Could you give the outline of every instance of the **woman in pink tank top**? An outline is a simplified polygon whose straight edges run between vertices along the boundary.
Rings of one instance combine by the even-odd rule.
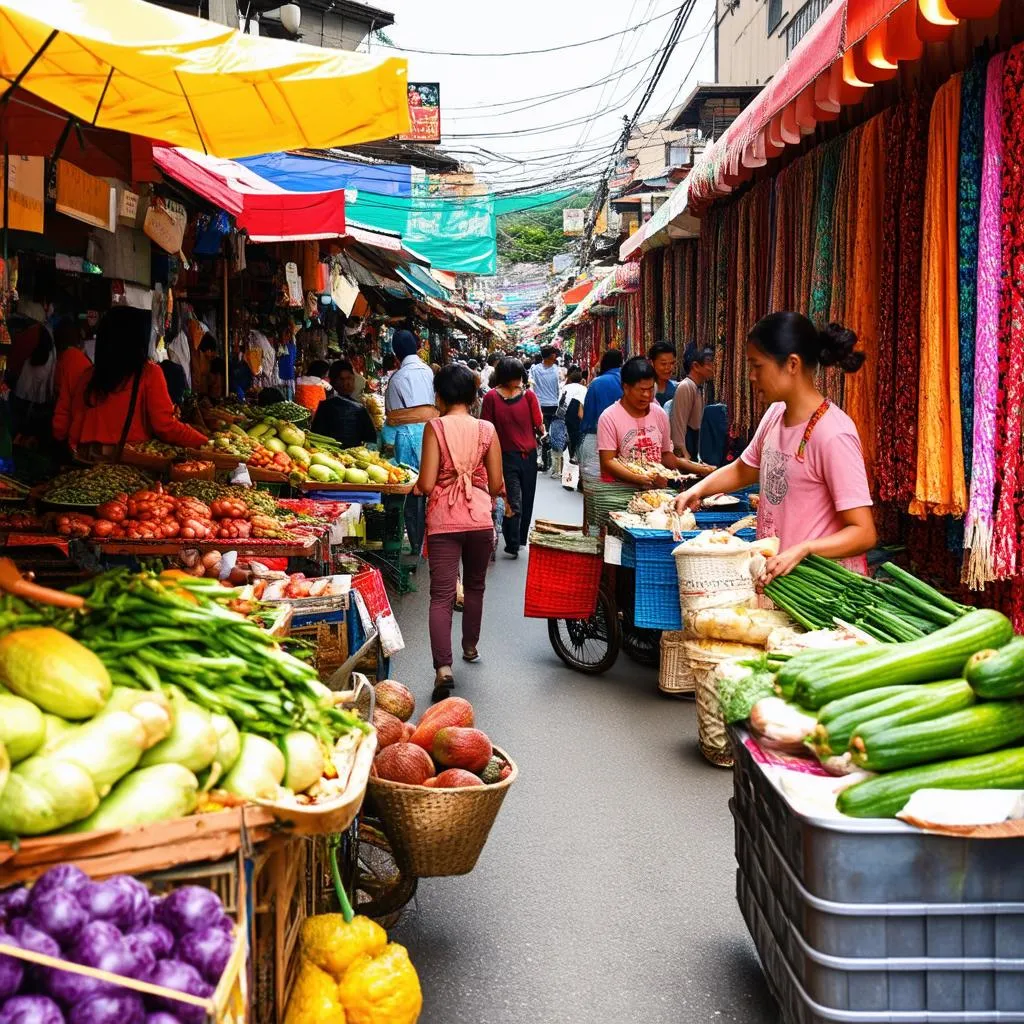
[[[418,487],[428,497],[426,516],[428,559],[431,577],[429,627],[435,677],[432,701],[448,696],[453,686],[451,633],[460,561],[462,565],[464,596],[462,644],[464,661],[479,661],[477,647],[481,627],[484,589],[494,536],[491,514],[493,498],[503,490],[501,452],[492,423],[472,418],[470,408],[477,397],[473,374],[464,366],[449,365],[435,375],[435,400],[442,417],[429,422],[424,434]]]

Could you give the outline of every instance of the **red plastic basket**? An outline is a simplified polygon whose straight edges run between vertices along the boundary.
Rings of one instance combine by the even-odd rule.
[[[382,615],[387,615],[392,611],[381,573],[378,569],[374,568],[354,576],[352,580],[352,585],[362,596],[371,617],[374,621]]]
[[[524,611],[524,617],[570,619],[587,619],[593,615],[596,607],[603,566],[603,556],[561,550],[530,544]]]

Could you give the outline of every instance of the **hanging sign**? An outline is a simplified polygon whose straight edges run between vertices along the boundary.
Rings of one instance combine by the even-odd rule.
[[[129,190],[125,189],[119,192],[118,199],[118,214],[119,218],[135,223],[138,211],[139,195]]]
[[[583,234],[585,227],[585,214],[587,212],[583,209],[563,209],[563,235],[568,236],[577,236]]]
[[[410,83],[407,88],[411,128],[409,132],[399,136],[400,140],[424,143],[440,143],[441,139],[439,83]]]
[[[43,234],[44,204],[44,158],[40,156],[12,156],[7,170],[8,180],[9,208],[6,219],[7,226],[11,229]],[[0,188],[0,214],[3,209],[3,192]],[[4,159],[0,156],[0,168]]]
[[[90,174],[65,160],[57,160],[57,191],[56,208],[59,213],[114,233],[116,222],[116,190],[103,179]]]

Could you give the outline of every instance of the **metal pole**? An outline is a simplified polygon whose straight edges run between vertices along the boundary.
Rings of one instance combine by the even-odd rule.
[[[225,255],[223,267],[223,312],[224,336],[223,340],[224,346],[225,396],[230,395],[230,344],[228,319],[229,315],[229,297],[228,292],[229,286],[228,257]]]

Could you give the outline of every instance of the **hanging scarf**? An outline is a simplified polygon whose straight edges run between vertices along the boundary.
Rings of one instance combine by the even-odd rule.
[[[849,273],[845,322],[858,337],[858,347],[865,355],[865,362],[860,371],[849,376],[845,384],[845,409],[858,428],[869,484],[874,491],[877,453],[879,350],[879,301],[886,171],[886,156],[884,144],[890,114],[882,113],[866,123],[861,131],[855,189],[851,197],[852,219]]]
[[[921,290],[917,453],[914,492],[908,508],[912,515],[963,516],[967,502],[964,474],[960,395],[957,218],[957,185],[961,107],[961,75],[956,74],[937,91],[932,107],[929,126],[920,286]]]
[[[994,579],[992,556],[992,535],[995,488],[996,424],[999,372],[999,351],[998,328],[1001,282],[1001,237],[1000,218],[1003,145],[1003,77],[1006,55],[1000,54],[990,60],[987,68],[984,104],[984,141],[979,206],[976,315],[974,358],[973,432],[970,500],[965,532],[965,547],[971,551],[964,568],[965,581],[971,589],[979,590]]]
[[[842,155],[843,138],[825,144],[822,148],[821,173],[815,208],[815,226],[810,303],[808,309],[809,318],[820,328],[825,326],[831,302],[832,270],[835,222],[835,206],[837,186]]]
[[[883,502],[894,501],[896,492],[896,453],[892,432],[896,414],[895,375],[897,288],[899,251],[898,212],[902,191],[903,151],[908,112],[906,104],[899,104],[891,113],[885,125],[884,147],[887,154],[882,223],[880,279],[878,312],[879,324],[878,333],[879,351],[877,381],[876,485],[879,497]]]
[[[1002,407],[1000,411],[996,465],[1000,488],[993,533],[993,561],[997,578],[1007,578],[1016,574],[1018,562],[1018,531],[1017,506],[1020,477],[1021,416],[1024,409],[1024,239],[1021,226],[1024,221],[1024,81],[1024,44],[1008,51],[1003,76],[1003,145],[1001,227],[1003,286],[1000,305],[1000,363]]]
[[[977,61],[964,73],[962,82],[958,190],[959,282],[959,329],[961,412],[963,425],[963,453],[965,478],[971,479],[973,435],[974,381],[979,215],[984,133],[984,104],[987,61]]]
[[[796,221],[797,235],[795,252],[794,295],[793,309],[801,311],[810,309],[815,255],[815,248],[817,225],[817,205],[814,198],[818,196],[823,160],[823,146],[811,151],[800,163],[800,171],[796,187],[797,215]]]
[[[921,303],[921,274],[929,102],[918,93],[908,103],[901,194],[898,207],[899,225],[899,251],[897,284],[894,376],[895,418],[889,427],[895,454],[895,501],[904,506],[908,506],[914,495],[917,459],[919,364]]]

